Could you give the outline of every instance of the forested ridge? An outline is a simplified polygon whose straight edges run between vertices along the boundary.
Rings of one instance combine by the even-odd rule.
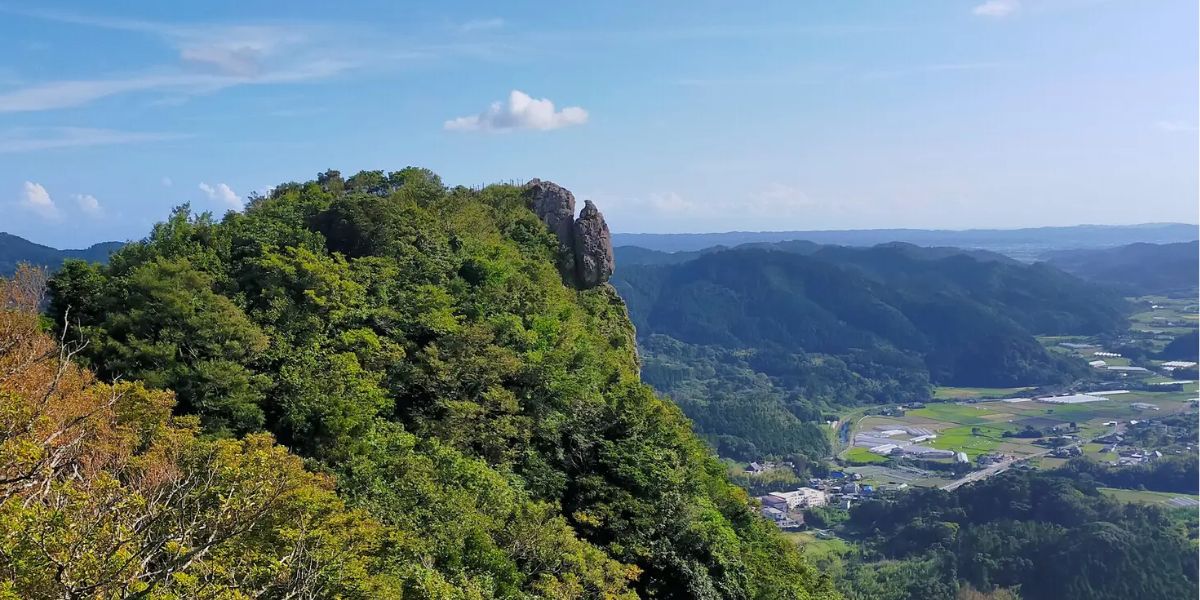
[[[960,255],[931,259],[913,256],[901,246],[882,246],[869,249],[829,247],[810,255],[750,248],[715,252],[678,265],[628,268],[617,273],[617,285],[629,302],[635,324],[643,335],[662,333],[688,343],[795,350],[840,355],[880,346],[923,358],[932,381],[946,385],[1005,386],[1049,383],[1063,378],[1061,362],[1043,349],[1031,334],[1087,335],[1121,330],[1127,308],[1120,298],[1045,265],[1017,265]]]
[[[949,492],[933,489],[913,489],[890,500],[868,502],[852,509],[845,527],[863,546],[841,575],[849,599],[894,600],[952,600],[965,584],[983,590],[1018,590],[1024,600],[1089,600],[1182,599],[1196,597],[1198,566],[1195,545],[1195,515],[1186,511],[1171,513],[1161,507],[1120,503],[1103,495],[1087,472],[1087,461],[1080,459],[1072,469],[1048,472],[1014,471]]]
[[[799,454],[820,458],[829,449],[820,422],[851,406],[928,401],[934,384],[993,387],[1052,386],[1088,376],[1084,362],[1046,351],[1033,334],[1099,334],[1122,330],[1129,306],[1112,291],[1083,281],[1045,264],[1027,265],[988,251],[920,247],[896,242],[863,249],[795,241],[671,254],[627,247],[616,249],[621,264],[612,281],[628,304],[639,336],[645,381],[675,400],[722,455],[745,460]]]
[[[1059,268],[1086,279],[1112,286],[1127,294],[1138,295],[1169,293],[1194,295],[1200,284],[1200,242],[1193,241],[1165,244],[1136,243],[1113,248],[1082,250],[1062,250],[1044,253],[1042,259]]]
[[[565,285],[558,270],[562,249],[519,187],[448,188],[429,171],[411,168],[396,172],[324,173],[314,181],[284,184],[219,219],[181,207],[143,239],[117,251],[106,266],[69,260],[50,282],[49,319],[65,353],[36,327],[31,308],[7,309],[6,361],[20,343],[37,345],[44,360],[1,383],[14,424],[99,424],[117,436],[82,436],[69,455],[60,456],[39,435],[5,439],[16,448],[6,471],[35,472],[37,485],[6,488],[1,516],[10,526],[0,532],[0,592],[15,597],[260,597],[459,598],[522,597],[835,598],[831,582],[808,567],[793,546],[755,512],[678,409],[641,384],[633,331],[622,301],[607,284],[584,291]],[[81,398],[80,417],[55,412],[67,396]],[[172,527],[181,514],[192,522],[185,533]],[[37,547],[62,536],[62,547]],[[52,373],[72,373],[71,386]],[[100,508],[135,506],[102,515]],[[79,510],[56,510],[68,500]]]

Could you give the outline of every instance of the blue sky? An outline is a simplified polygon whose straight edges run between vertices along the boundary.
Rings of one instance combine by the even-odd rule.
[[[718,2],[453,2],[431,3],[291,1],[284,13],[278,3],[125,1],[0,3],[0,229],[59,247],[80,247],[100,240],[140,238],[176,204],[217,212],[238,208],[246,195],[283,181],[311,179],[318,171],[429,167],[452,185],[549,178],[596,202],[616,232],[656,232],[912,227],[955,228],[1197,220],[1197,4],[1192,0],[1013,0],[813,2]]]

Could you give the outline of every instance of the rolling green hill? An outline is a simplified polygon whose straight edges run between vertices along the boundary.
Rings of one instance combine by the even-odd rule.
[[[110,254],[122,246],[122,242],[103,242],[78,250],[60,250],[31,242],[18,236],[0,232],[0,276],[10,276],[22,262],[57,270],[66,259],[79,259],[91,262],[106,262]]]
[[[1111,294],[1045,265],[1028,265],[951,254],[941,258],[914,257],[911,250],[897,245],[864,249],[828,247],[808,255],[758,249],[738,249],[712,253],[678,265],[622,267],[614,281],[627,301],[640,335],[662,334],[692,344],[844,355],[876,348],[921,356],[935,384],[1004,387],[1050,383],[1061,380],[1065,364],[1046,352],[1032,334],[1093,334],[1119,330],[1124,321],[1125,303]]]
[[[1130,295],[1142,295],[1168,293],[1183,293],[1192,295],[1200,285],[1200,241],[1166,244],[1138,243],[1114,248],[1081,250],[1064,250],[1047,253],[1041,257],[1056,267],[1090,281],[1111,285]]]

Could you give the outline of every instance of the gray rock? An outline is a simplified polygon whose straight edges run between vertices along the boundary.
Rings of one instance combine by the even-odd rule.
[[[552,182],[533,179],[525,185],[525,194],[529,201],[529,207],[557,237],[559,242],[559,254],[558,267],[565,281],[578,289],[590,289],[607,282],[613,272],[614,262],[610,231],[602,215],[589,199],[577,220],[574,214],[576,200],[570,191]]]
[[[530,199],[530,207],[534,212],[558,237],[561,243],[567,248],[572,248],[573,223],[575,215],[575,197],[569,190],[552,182],[534,179],[526,184],[525,189],[526,196]]]
[[[591,200],[585,200],[585,205],[574,225],[574,249],[577,286],[581,289],[590,289],[608,281],[614,270],[614,257],[610,231],[602,215]]]

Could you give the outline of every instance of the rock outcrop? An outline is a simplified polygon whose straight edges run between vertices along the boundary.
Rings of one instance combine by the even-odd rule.
[[[608,281],[614,271],[614,256],[610,231],[602,215],[591,200],[585,200],[585,205],[574,225],[574,242],[575,269],[578,286],[582,289],[590,289]]]
[[[552,182],[533,179],[524,188],[531,209],[559,239],[559,256],[558,267],[565,281],[579,289],[590,289],[607,282],[614,270],[614,260],[610,231],[602,215],[591,201],[587,200],[579,218],[575,219],[575,197],[569,190]]]
[[[525,191],[530,200],[530,207],[537,215],[558,237],[560,241],[570,248],[573,231],[573,223],[575,216],[575,197],[569,190],[552,182],[533,179],[526,186]]]

